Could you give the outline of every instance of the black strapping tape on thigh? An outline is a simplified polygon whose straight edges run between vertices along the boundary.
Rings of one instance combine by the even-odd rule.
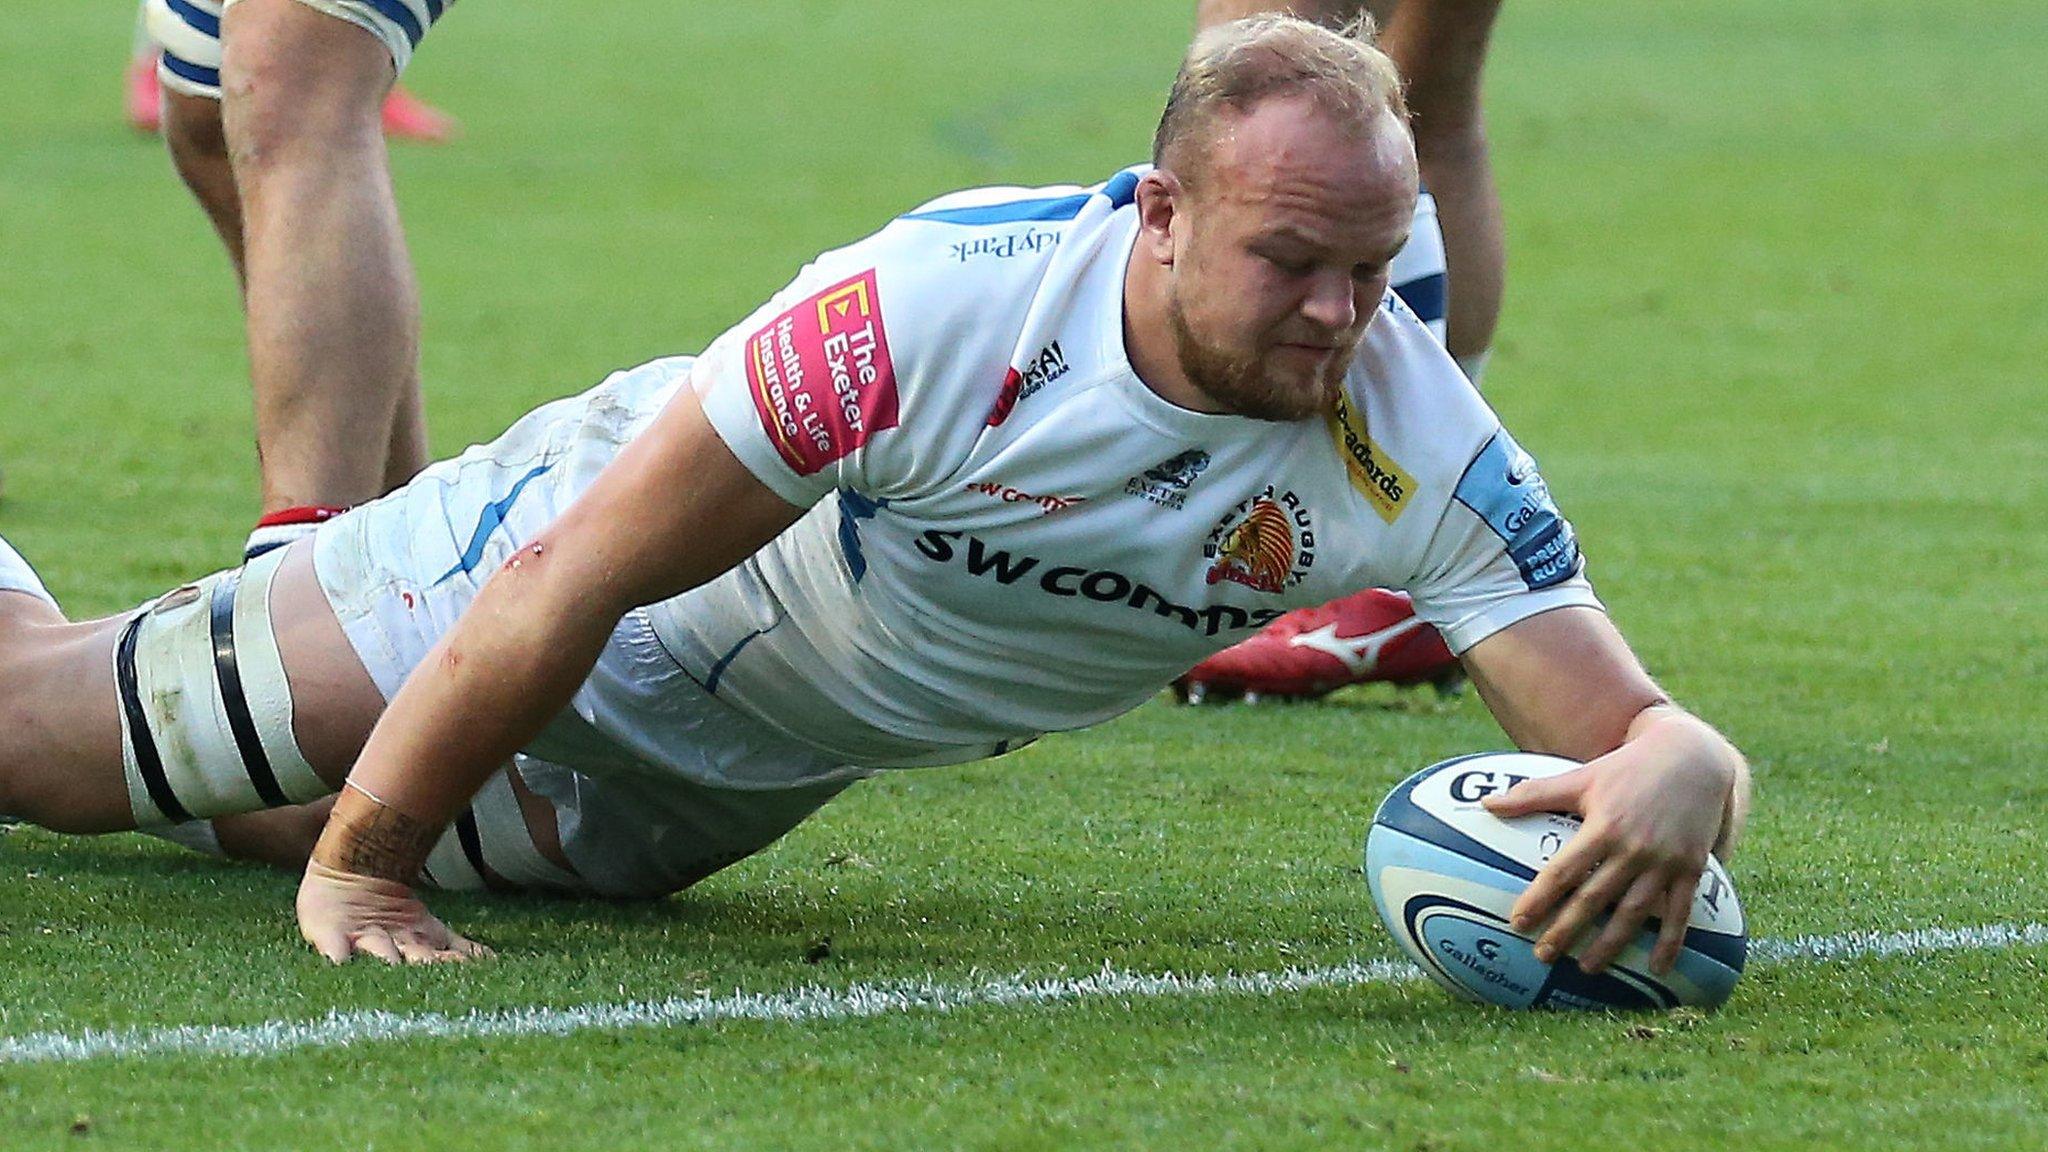
[[[465,856],[487,889],[497,892],[515,891],[516,889],[500,881],[486,865],[482,850],[479,829],[473,809],[465,809],[455,822],[455,828],[459,842]]]
[[[210,628],[215,668],[223,708],[246,772],[254,788],[267,806],[275,808],[293,804],[281,789],[258,735],[242,683],[237,662],[233,623],[235,600],[242,574],[237,572],[215,585],[210,604]]]
[[[140,699],[135,659],[139,630],[146,611],[136,613],[125,627],[118,643],[116,657],[117,689],[128,724],[128,735],[138,768],[152,801],[165,816],[177,823],[189,822],[193,817],[178,800],[170,785],[158,750],[149,727],[147,715]]]

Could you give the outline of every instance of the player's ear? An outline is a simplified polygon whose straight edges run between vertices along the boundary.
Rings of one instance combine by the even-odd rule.
[[[1164,169],[1155,169],[1141,178],[1135,193],[1140,225],[1138,252],[1162,265],[1173,265],[1175,256],[1174,227],[1185,196],[1185,189],[1178,177]]]

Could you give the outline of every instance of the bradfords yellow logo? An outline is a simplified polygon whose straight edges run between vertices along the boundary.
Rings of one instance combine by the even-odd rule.
[[[1327,418],[1334,438],[1344,459],[1352,485],[1364,496],[1385,522],[1392,524],[1399,517],[1415,482],[1367,433],[1362,418],[1351,406],[1348,398],[1340,393]]]

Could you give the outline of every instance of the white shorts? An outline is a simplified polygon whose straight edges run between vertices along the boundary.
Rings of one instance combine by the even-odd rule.
[[[607,895],[649,895],[675,890],[771,842],[869,770],[843,764],[754,720],[712,696],[664,648],[642,610],[624,617],[574,701],[529,746],[519,764],[522,780],[558,807],[565,855],[593,890]],[[315,537],[315,572],[355,651],[388,700],[467,607],[487,578],[556,517],[654,416],[688,373],[689,358],[674,358],[616,374],[588,393],[548,404],[519,420],[499,439],[429,468],[404,488],[323,525]]]
[[[505,775],[500,772],[473,802],[470,811],[437,846],[427,865],[429,882],[445,888],[489,887],[476,865],[481,861],[516,890],[552,891],[624,899],[657,898],[681,890],[769,846],[852,784],[851,780],[773,791],[716,789],[677,780],[653,781],[591,775],[521,754],[515,763],[523,783],[555,808],[563,852],[576,871],[573,877],[543,858],[533,846]]]

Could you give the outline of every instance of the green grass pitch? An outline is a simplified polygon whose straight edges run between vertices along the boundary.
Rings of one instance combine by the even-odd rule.
[[[1509,3],[1490,80],[1491,125],[1511,221],[1512,291],[1488,391],[1575,518],[1602,594],[1657,676],[1753,756],[1760,807],[1735,872],[1757,933],[1771,937],[2047,920],[2048,537],[2042,269],[2048,268],[2048,24],[2035,1],[1678,4]],[[1654,1020],[1480,1012],[1419,983],[1176,999],[1118,999],[795,1023],[733,1022],[523,1038],[391,1041],[257,1058],[183,1055],[0,1066],[0,1148],[1125,1148],[2038,1147],[2048,1126],[2048,948],[1759,967],[1721,1013]],[[1263,972],[1391,957],[1357,869],[1360,837],[1383,790],[1419,764],[1504,742],[1480,707],[1361,690],[1313,707],[1179,710],[1161,701],[1097,732],[1048,740],[997,765],[903,774],[858,789],[772,851],[676,899],[646,907],[442,898],[442,913],[500,948],[498,961],[446,970],[328,969],[294,938],[290,877],[212,863],[135,837],[75,842],[29,830],[0,834],[0,1036],[317,1019],[332,1011],[449,1012],[1010,975]],[[397,177],[425,297],[425,370],[437,447],[450,452],[614,367],[700,346],[814,255],[932,194],[977,183],[1094,180],[1139,157],[1190,20],[1191,3],[472,3],[435,31],[409,79],[467,122],[459,145],[397,149]],[[127,4],[40,4],[0,45],[10,96],[0,108],[0,522],[76,613],[111,612],[231,560],[256,503],[237,304],[223,256],[158,149],[118,124]]]

